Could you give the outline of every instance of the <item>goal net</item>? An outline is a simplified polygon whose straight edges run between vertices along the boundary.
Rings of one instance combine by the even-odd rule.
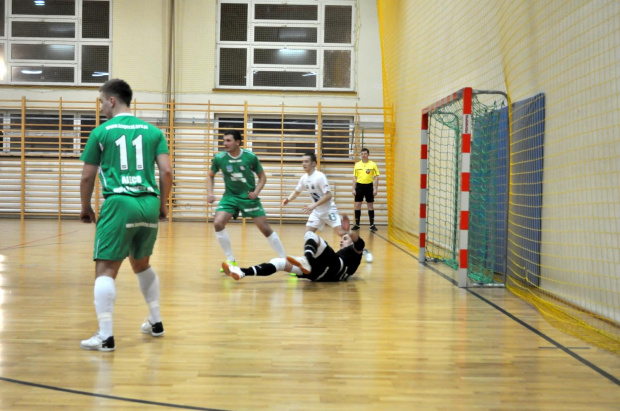
[[[508,149],[508,112],[506,94],[498,91],[484,91],[465,88],[425,108],[422,113],[421,201],[420,212],[420,262],[429,261],[442,262],[459,271],[458,280],[460,288],[471,284],[487,285],[505,283],[506,263],[506,234],[508,194],[507,173]]]

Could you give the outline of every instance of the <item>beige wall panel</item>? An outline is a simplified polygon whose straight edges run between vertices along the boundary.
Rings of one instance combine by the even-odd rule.
[[[176,41],[175,60],[175,91],[179,93],[211,93],[215,85],[216,39],[216,24],[217,4],[216,0],[187,0],[181,2],[177,2],[175,36]]]
[[[112,73],[113,77],[122,78],[129,82],[135,91],[165,92],[167,78],[168,30],[169,2],[165,0],[116,0],[113,4],[113,46]]]

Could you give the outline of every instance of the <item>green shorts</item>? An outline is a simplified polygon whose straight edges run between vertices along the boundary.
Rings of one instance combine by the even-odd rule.
[[[216,209],[216,212],[221,211],[234,215],[238,215],[240,213],[242,217],[249,217],[251,218],[265,216],[266,214],[259,199],[252,199],[236,197],[237,196],[224,195],[220,201]]]
[[[112,195],[107,198],[103,204],[97,225],[93,259],[120,261],[130,255],[135,259],[141,259],[151,255],[157,237],[160,202],[159,198],[153,195],[145,195],[137,197],[122,195]]]

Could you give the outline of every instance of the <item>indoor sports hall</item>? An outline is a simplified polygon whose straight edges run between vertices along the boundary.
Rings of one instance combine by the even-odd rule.
[[[220,410],[618,410],[620,395],[620,3],[612,0],[525,1],[311,0],[0,0],[0,409],[150,410],[157,409]],[[118,77],[133,87],[130,113],[162,131],[172,164],[172,190],[164,201],[169,216],[160,222],[150,264],[159,277],[159,306],[166,334],[154,338],[140,329],[149,311],[129,261],[123,262],[115,282],[114,351],[82,350],[80,342],[99,330],[94,301],[96,225],[81,222],[82,155],[91,132],[107,121],[99,87]],[[214,228],[215,211],[226,189],[221,172],[214,177],[216,202],[208,202],[207,181],[214,156],[225,150],[224,130],[239,130],[243,148],[258,157],[267,180],[259,195],[270,225],[289,256],[303,256],[307,205],[314,201],[304,192],[290,204],[282,205],[301,179],[303,153],[314,152],[340,214],[355,220],[353,168],[365,147],[379,171],[372,232],[368,202],[362,204],[358,234],[367,249],[356,272],[343,282],[314,282],[285,273],[235,280],[219,270],[226,257]],[[250,218],[239,217],[225,226],[240,267],[266,263],[278,256]],[[103,198],[105,179],[96,180],[91,205],[97,217],[110,197]],[[341,238],[328,226],[318,234],[337,251]]]

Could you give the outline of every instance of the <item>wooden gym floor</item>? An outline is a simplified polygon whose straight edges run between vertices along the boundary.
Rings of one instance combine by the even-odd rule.
[[[152,263],[160,278],[162,311],[166,335],[157,339],[139,332],[147,310],[127,262],[118,276],[115,315],[116,352],[106,353],[80,350],[79,343],[98,329],[93,304],[94,264],[91,259],[95,226],[73,221],[0,219],[0,409],[127,409],[326,410],[372,409],[377,410],[491,409],[512,410],[569,410],[618,409],[620,402],[620,357],[563,333],[550,326],[534,308],[502,289],[458,289],[451,274],[442,274],[438,268],[419,266],[414,256],[387,241],[386,226],[372,236],[364,226],[361,232],[374,256],[373,264],[363,262],[357,274],[344,284],[315,284],[279,273],[269,277],[233,280],[218,272],[223,257],[210,223],[186,222],[162,223]],[[274,253],[252,222],[228,225],[237,259],[245,266],[270,260]],[[302,225],[274,225],[290,255],[301,255],[304,229]],[[328,228],[323,233],[331,245],[337,245],[335,234]]]

